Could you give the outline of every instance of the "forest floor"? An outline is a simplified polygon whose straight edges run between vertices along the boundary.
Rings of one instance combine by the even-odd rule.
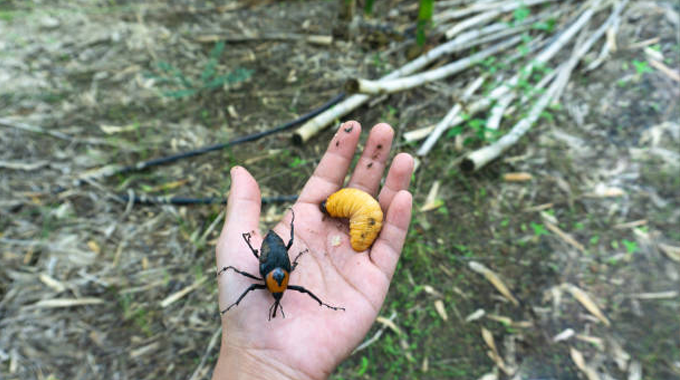
[[[200,1],[0,1],[0,379],[209,379],[219,346],[209,345],[220,334],[214,252],[223,206],[132,205],[117,198],[130,190],[151,196],[222,197],[229,191],[229,167],[243,164],[259,182],[264,196],[296,195],[316,165],[334,131],[330,127],[300,147],[292,144],[290,131],[166,165],[73,186],[78,175],[109,164],[128,164],[215,143],[274,127],[309,111],[339,93],[347,77],[376,78],[407,62],[408,39],[364,32],[326,44],[256,38],[219,45],[209,36],[284,33],[330,35],[337,24],[337,1],[250,1],[219,7]],[[504,363],[522,379],[578,379],[590,375],[608,379],[680,379],[680,82],[647,62],[651,53],[677,74],[680,63],[680,8],[669,1],[630,1],[615,37],[618,49],[594,71],[576,70],[560,101],[504,156],[474,174],[462,173],[456,164],[465,151],[483,144],[472,131],[462,148],[457,136],[446,135],[419,164],[413,179],[414,211],[410,232],[381,316],[392,319],[401,334],[376,321],[366,339],[382,331],[378,339],[346,360],[333,375],[334,379],[392,378],[475,379],[493,372],[503,379],[482,335],[483,328],[491,332]],[[450,79],[385,97],[344,117],[360,121],[366,130],[377,122],[389,122],[396,130],[396,151],[415,153],[419,144],[404,141],[403,133],[436,123],[449,109],[451,94],[459,92],[466,80],[493,68],[481,66]],[[376,2],[375,22],[389,26],[412,23],[418,10],[414,1]],[[484,277],[470,268],[472,260],[494,270],[520,302],[518,307],[507,301]],[[290,203],[264,205],[262,229],[277,223]],[[422,208],[435,181],[440,186],[433,207]],[[603,314],[600,318],[587,309],[580,288]],[[506,173],[530,173],[527,181],[509,181]],[[184,297],[166,301],[180,290]],[[578,368],[579,354],[587,364]]]

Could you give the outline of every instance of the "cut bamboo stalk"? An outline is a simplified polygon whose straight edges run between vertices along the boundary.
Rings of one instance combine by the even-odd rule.
[[[555,0],[522,0],[518,1],[505,1],[497,2],[477,3],[465,8],[452,10],[441,12],[433,18],[435,23],[442,23],[454,19],[460,18],[477,13],[492,10],[496,10],[500,12],[506,12],[514,10],[522,6],[526,6],[528,7],[548,2],[557,1]]]
[[[533,125],[547,106],[558,92],[568,81],[572,71],[581,59],[604,34],[609,26],[613,23],[627,3],[626,0],[617,5],[610,16],[601,27],[596,30],[588,40],[581,45],[560,71],[545,95],[541,97],[531,109],[528,116],[517,123],[508,134],[504,136],[496,142],[473,152],[461,161],[460,167],[465,171],[475,171],[489,163],[517,142]],[[585,24],[594,13],[594,9],[588,8],[572,27],[565,31],[562,37],[570,33],[572,37],[578,30],[576,26]],[[538,56],[536,60],[552,57],[558,51],[551,45]],[[579,20],[585,20],[580,23]]]
[[[508,107],[516,97],[516,93],[512,92],[500,98],[496,103],[491,109],[489,117],[486,124],[486,129],[490,130],[485,133],[487,138],[492,138],[494,133],[489,131],[495,131],[499,129],[500,123],[505,112]]]
[[[450,39],[464,31],[471,28],[476,26],[483,25],[496,18],[502,13],[498,10],[491,10],[477,15],[456,24],[445,32],[446,39]]]
[[[345,85],[345,89],[349,92],[357,92],[367,94],[371,94],[392,93],[406,90],[448,77],[464,70],[484,59],[501,51],[509,48],[517,44],[521,41],[521,37],[513,37],[513,38],[490,47],[477,53],[433,70],[406,77],[397,78],[393,80],[384,80],[374,81],[362,79],[353,79],[348,81]]]
[[[417,156],[424,156],[429,152],[445,130],[450,122],[459,115],[463,107],[460,103],[456,103],[447,114],[435,127],[432,133],[417,152]],[[463,102],[467,102],[471,97],[482,85],[485,79],[484,77],[479,77],[467,87],[461,99]]]

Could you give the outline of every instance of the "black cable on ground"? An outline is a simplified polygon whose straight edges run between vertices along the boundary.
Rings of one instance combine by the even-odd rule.
[[[286,130],[299,124],[303,123],[330,108],[344,98],[345,94],[341,93],[318,108],[294,120],[272,129],[240,137],[225,143],[221,143],[202,147],[197,149],[168,156],[158,158],[123,167],[113,174],[126,173],[132,171],[142,170],[149,167],[173,162],[181,159],[201,155],[213,151],[223,149],[227,147],[243,143],[257,140],[266,136]]]
[[[339,102],[345,97],[345,93],[341,93],[321,106],[308,113],[303,115],[296,119],[271,129],[243,136],[227,142],[206,146],[196,149],[167,156],[157,158],[122,167],[99,176],[85,179],[80,179],[74,182],[75,186],[80,186],[89,179],[95,179],[103,177],[109,177],[117,174],[130,173],[128,172],[143,170],[150,167],[169,163],[177,161],[181,159],[197,156],[213,151],[220,150],[230,146],[252,141],[286,130],[303,123],[332,107]]]
[[[174,197],[170,196],[166,197],[160,197],[132,194],[124,194],[116,197],[123,202],[128,203],[132,200],[133,204],[146,205],[186,205],[227,204],[227,199],[215,197],[201,198],[179,197]],[[296,195],[288,195],[284,196],[280,196],[262,197],[262,204],[293,202],[297,200],[298,196]]]

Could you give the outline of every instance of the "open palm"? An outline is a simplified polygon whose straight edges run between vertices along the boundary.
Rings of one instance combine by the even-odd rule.
[[[307,294],[289,290],[284,293],[281,304],[285,312],[285,319],[280,316],[269,321],[267,312],[275,300],[267,290],[252,291],[236,306],[223,315],[223,331],[222,348],[213,378],[230,377],[267,378],[325,378],[360,342],[374,321],[384,300],[406,235],[411,213],[411,195],[406,191],[413,168],[413,159],[407,154],[399,154],[394,158],[382,189],[378,191],[393,137],[393,130],[388,124],[378,124],[371,131],[365,147],[347,186],[361,189],[377,197],[386,216],[380,236],[368,251],[359,253],[350,247],[347,222],[324,216],[318,205],[331,194],[341,188],[358,144],[361,128],[358,122],[347,122],[339,128],[313,175],[306,184],[295,204],[294,242],[288,253],[291,261],[301,252],[307,250],[298,260],[298,265],[290,275],[289,285],[303,286],[329,305],[343,307],[345,311],[323,307]],[[257,183],[245,169],[236,166],[231,172],[232,180],[225,223],[217,247],[216,257],[218,269],[230,265],[260,278],[258,262],[242,237],[242,233],[251,232],[253,248],[259,249],[264,236],[258,231],[260,208],[260,192]],[[219,301],[221,311],[231,304],[255,281],[228,270],[220,276]],[[290,237],[291,212],[273,229],[287,244]]]

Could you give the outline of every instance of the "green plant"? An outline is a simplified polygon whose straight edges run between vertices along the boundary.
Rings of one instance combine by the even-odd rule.
[[[293,157],[289,165],[292,168],[296,168],[300,166],[305,164],[307,161],[299,157]]]
[[[426,31],[430,27],[433,15],[434,7],[434,0],[420,0],[419,12],[418,17],[416,35],[416,41],[419,46],[423,46],[426,41]]]
[[[630,241],[626,239],[623,239],[622,242],[626,249],[627,253],[632,254],[638,251],[638,246],[636,242],[634,241]]]
[[[525,5],[523,3],[521,6],[516,9],[513,13],[513,18],[515,23],[518,23],[526,19],[531,13],[530,9]]]
[[[210,52],[208,60],[198,78],[190,78],[186,75],[178,68],[165,61],[158,61],[157,65],[157,74],[148,73],[146,76],[155,80],[160,85],[166,88],[161,95],[172,98],[184,98],[193,96],[201,92],[214,90],[221,87],[226,84],[235,84],[246,80],[252,75],[253,71],[245,68],[238,68],[226,74],[217,74],[216,67],[220,57],[224,49],[224,41],[219,41]]]
[[[589,243],[592,245],[594,245],[598,244],[600,237],[598,235],[594,235],[589,239]]]
[[[543,225],[537,223],[531,222],[530,224],[533,230],[536,237],[539,237],[543,235],[549,235],[549,233]]]
[[[544,31],[551,33],[553,32],[556,22],[557,21],[553,18],[549,18],[548,20],[534,23],[532,26],[532,29]]]
[[[373,10],[373,8],[374,0],[367,0],[365,1],[364,10],[365,14],[370,16],[372,14]]]
[[[643,61],[633,60],[632,63],[638,75],[642,75],[645,73],[653,73],[653,68],[649,67],[649,63],[647,61]]]

